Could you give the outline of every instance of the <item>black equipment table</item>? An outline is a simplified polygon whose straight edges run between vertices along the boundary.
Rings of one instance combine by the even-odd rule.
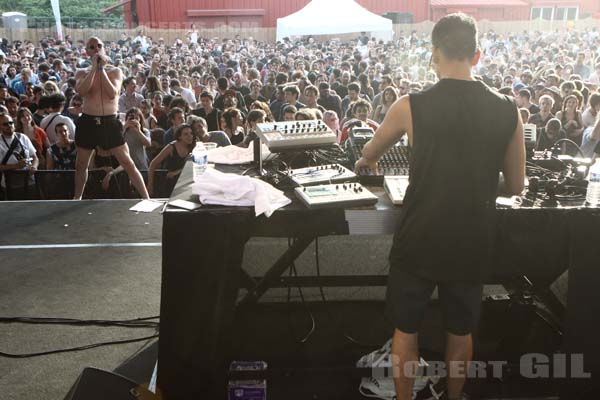
[[[164,399],[204,398],[225,399],[226,392],[234,316],[235,309],[254,302],[267,290],[317,236],[364,234],[392,234],[401,208],[393,205],[381,188],[372,190],[379,196],[379,202],[373,207],[349,209],[340,208],[309,210],[294,198],[293,203],[277,211],[269,218],[255,217],[253,208],[210,206],[191,212],[168,207],[163,215],[163,256],[158,375],[158,384]],[[572,207],[549,207],[502,209],[498,210],[497,258],[494,270],[494,283],[526,276],[538,296],[545,297],[557,313],[562,310],[548,287],[566,270],[570,269],[565,350],[570,353],[584,353],[586,370],[599,371],[600,347],[596,340],[600,310],[600,246],[595,242],[600,226],[600,209],[585,208],[581,203]],[[243,271],[241,267],[245,243],[253,236],[295,238],[294,244],[279,258],[263,279],[258,282]],[[170,199],[198,200],[191,193],[192,171],[188,162]],[[372,285],[385,284],[386,276],[344,277],[355,286],[361,281]],[[238,290],[243,287],[249,289],[248,295],[237,305]]]

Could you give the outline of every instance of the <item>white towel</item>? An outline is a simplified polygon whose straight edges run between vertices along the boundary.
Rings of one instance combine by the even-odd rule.
[[[275,210],[291,203],[291,200],[285,196],[283,192],[275,188],[271,185],[258,179],[227,173],[223,173],[214,169],[207,169],[203,174],[196,178],[196,182],[193,184],[192,192],[198,196],[202,204],[214,204],[230,206],[254,206],[256,217],[264,213],[266,217],[270,217]]]
[[[208,162],[218,164],[234,165],[248,163],[254,161],[253,148],[252,144],[248,148],[244,148],[234,145],[219,147],[208,152]],[[270,156],[270,152],[266,145],[261,144],[261,149],[262,158],[264,161],[269,154]]]

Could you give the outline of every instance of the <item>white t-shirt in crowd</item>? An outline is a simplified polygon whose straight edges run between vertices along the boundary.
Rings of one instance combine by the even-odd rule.
[[[591,112],[591,107],[588,107],[582,114],[583,127],[586,128],[595,125],[598,115],[594,116]]]
[[[5,165],[16,164],[21,159],[29,159],[34,156],[36,151],[31,141],[27,136],[21,133],[15,133],[9,138],[0,134],[0,162],[2,162],[16,135],[19,141],[10,157],[9,157]],[[1,187],[5,187],[4,175],[2,176],[0,182]]]
[[[69,132],[69,138],[74,141],[75,137],[75,125],[73,121],[68,117],[60,114],[59,112],[55,112],[47,115],[41,120],[40,127],[46,132],[50,145],[55,144],[57,141],[55,129],[56,125],[60,123],[64,123],[66,125]]]

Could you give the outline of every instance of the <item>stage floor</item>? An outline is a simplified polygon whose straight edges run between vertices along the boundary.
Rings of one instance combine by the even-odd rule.
[[[58,317],[88,319],[128,319],[158,316],[160,301],[162,216],[158,211],[148,214],[127,211],[137,201],[127,200],[90,201],[0,202],[0,317]],[[383,343],[392,331],[383,316],[384,288],[329,288],[324,291],[331,302],[329,310],[321,304],[310,304],[317,323],[317,331],[306,346],[294,344],[293,336],[300,336],[310,327],[308,315],[299,300],[298,289],[292,290],[292,305],[286,305],[287,289],[270,290],[264,297],[265,301],[279,303],[261,305],[236,321],[238,331],[247,333],[245,340],[237,340],[233,347],[240,358],[266,358],[273,366],[290,367],[313,359],[329,365],[336,360],[349,363],[373,349],[351,345],[343,336],[344,332],[365,341]],[[62,399],[84,368],[90,366],[118,372],[138,382],[148,382],[156,357],[156,342],[149,341],[76,352],[21,359],[0,358],[1,399]],[[148,336],[154,333],[154,329],[138,329],[42,325],[0,324],[0,351],[8,353],[31,353],[108,341]],[[319,242],[321,271],[326,275],[354,273],[387,274],[387,256],[392,239],[388,236],[323,237]],[[290,389],[296,387],[298,399],[360,399],[357,380],[320,374],[309,379],[288,379],[269,385],[269,398],[290,398]],[[260,275],[287,247],[286,239],[252,239],[246,247],[243,266],[253,275]],[[440,325],[433,305],[427,331],[421,336],[426,347],[434,352],[441,351],[443,337],[432,332]],[[315,273],[314,246],[310,246],[295,264],[300,275]],[[304,289],[303,294],[308,302],[321,300],[317,289]],[[486,293],[500,293],[499,287],[486,287]],[[339,321],[331,322],[330,312],[339,317]],[[338,300],[352,300],[354,303],[337,303]]]
[[[160,302],[161,240],[162,217],[159,213],[139,214],[127,210],[137,201],[127,200],[90,201],[0,202],[0,277],[0,316],[61,317],[84,319],[126,319],[158,315]],[[23,359],[0,358],[0,386],[3,392],[0,398],[13,399],[62,399],[85,366],[91,366],[113,370],[146,344],[141,342],[123,345],[104,347],[81,352],[59,354]],[[150,336],[154,329],[137,329],[11,324],[0,324],[0,351],[10,353],[31,353],[121,339]]]

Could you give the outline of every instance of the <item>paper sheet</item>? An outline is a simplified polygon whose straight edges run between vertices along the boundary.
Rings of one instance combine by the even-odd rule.
[[[150,200],[142,200],[129,209],[130,211],[141,212],[149,213],[152,212],[163,205],[163,203],[158,201]]]

